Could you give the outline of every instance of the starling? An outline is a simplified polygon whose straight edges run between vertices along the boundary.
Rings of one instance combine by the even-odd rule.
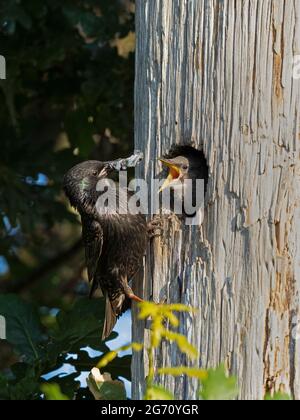
[[[90,296],[99,286],[106,299],[105,319],[102,337],[104,339],[109,336],[117,320],[131,305],[132,299],[139,302],[143,300],[134,294],[127,282],[138,272],[145,254],[148,235],[146,219],[143,214],[120,214],[119,210],[123,204],[124,194],[119,194],[118,188],[114,189],[119,204],[115,213],[100,211],[96,204],[101,193],[97,189],[98,181],[106,178],[114,169],[123,169],[123,160],[109,162],[89,161],[84,162],[72,168],[64,177],[64,190],[72,205],[80,213],[82,222],[82,236],[85,248],[86,262],[89,280],[92,284]],[[127,199],[129,193],[126,188]]]
[[[179,199],[181,200],[185,193],[184,189],[188,187],[184,183],[185,180],[191,180],[192,189],[191,196],[193,206],[196,202],[196,180],[204,180],[204,193],[206,192],[208,177],[208,166],[203,152],[195,149],[190,146],[175,146],[167,156],[159,159],[168,169],[169,173],[162,186],[160,192],[167,188],[171,189],[173,193],[171,196],[171,206],[174,207],[174,203],[176,199],[176,192],[179,191],[180,193]],[[184,216],[192,216],[195,214],[187,214],[183,210]],[[183,194],[181,193],[183,188]]]

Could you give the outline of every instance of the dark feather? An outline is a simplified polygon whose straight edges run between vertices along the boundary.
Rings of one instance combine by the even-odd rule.
[[[92,283],[91,290],[91,296],[97,287],[100,287],[106,299],[106,313],[103,334],[103,339],[109,336],[119,316],[131,307],[131,300],[133,293],[129,286],[128,282],[138,270],[142,263],[148,237],[146,221],[144,215],[120,214],[118,210],[113,214],[106,214],[95,207],[100,194],[96,187],[100,177],[106,170],[106,164],[110,168],[115,166],[108,162],[104,163],[91,161],[76,166],[69,171],[64,180],[64,189],[72,205],[81,213],[82,223],[82,233],[89,279]],[[119,208],[123,208],[125,204],[119,201]],[[128,191],[124,191],[125,195],[129,195]]]
[[[103,241],[103,231],[101,225],[98,221],[94,220],[87,216],[82,216],[82,236],[85,248],[85,255],[89,281],[92,282],[90,293],[91,298],[97,286],[97,282],[94,281],[98,263],[100,259],[102,251]]]

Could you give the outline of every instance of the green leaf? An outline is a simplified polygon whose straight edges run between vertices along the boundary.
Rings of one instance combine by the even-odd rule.
[[[39,398],[39,394],[38,383],[35,377],[27,377],[23,378],[17,383],[13,385],[10,385],[9,390],[10,400],[34,400]]]
[[[138,304],[139,310],[138,319],[146,319],[149,317],[151,317],[153,319],[159,314],[160,310],[160,309],[162,305],[158,305],[152,302],[145,301]]]
[[[166,330],[165,329],[164,334],[165,338],[171,341],[175,341],[177,344],[182,353],[184,353],[188,355],[191,359],[196,359],[198,355],[198,351],[197,350],[187,339],[184,335],[170,331]]]
[[[153,386],[147,388],[145,398],[147,400],[174,400],[174,395],[164,388],[160,386],[155,385],[151,385]]]
[[[132,349],[135,351],[139,351],[143,350],[144,346],[142,344],[138,343],[133,343],[120,347],[115,350],[113,350],[104,355],[97,364],[97,367],[100,369],[105,367],[114,360],[115,360],[118,355],[121,351],[124,351]]]
[[[132,357],[131,355],[127,355],[122,357],[118,357],[107,366],[105,370],[111,374],[114,378],[121,376],[130,381],[131,381],[131,365]]]
[[[226,377],[225,370],[224,366],[221,366],[216,369],[209,369],[207,372],[207,377],[202,379],[201,384],[200,398],[203,400],[233,400],[238,396],[238,392],[237,381],[235,377]]]
[[[69,398],[61,392],[59,385],[54,383],[48,384],[44,383],[46,384],[41,385],[41,391],[44,393],[47,400],[69,400]]]
[[[123,377],[130,381],[131,379],[131,362],[132,358],[130,354],[122,357],[117,357],[105,367],[105,371],[109,372],[113,378]],[[72,364],[78,371],[91,371],[92,368],[97,365],[99,361],[99,357],[91,358],[86,351],[80,351],[77,355],[77,360],[69,360],[68,362]]]
[[[26,303],[18,297],[14,295],[2,295],[0,298],[0,315],[4,316],[6,319],[7,341],[12,344],[15,350],[23,357],[25,362],[31,362],[39,360],[44,353],[42,345],[45,341],[45,337],[43,334],[38,314],[34,306]]]
[[[13,366],[11,371],[7,378],[4,375],[0,376],[0,399],[11,400],[33,400],[39,398],[39,391],[38,380],[36,376],[36,373],[33,367],[23,363],[18,363]]]
[[[110,351],[110,352],[103,356],[97,365],[98,368],[100,369],[105,367],[110,363],[116,358],[118,354],[117,351]]]
[[[108,382],[104,382],[101,386],[98,385],[100,397],[100,400],[126,400],[126,390],[124,385],[123,382],[119,381],[115,380],[117,381]]]
[[[75,353],[84,347],[88,346],[99,351],[106,351],[107,349],[101,338],[104,320],[104,299],[92,299],[84,298],[77,301],[71,310],[67,312],[61,311],[57,316],[57,330],[53,335],[53,342],[51,348],[49,349],[50,359],[52,359],[62,352],[66,353],[71,352]]]
[[[58,384],[63,394],[65,394],[69,399],[73,399],[75,394],[77,393],[80,387],[80,383],[79,378],[80,373],[81,372],[77,371],[76,372],[65,375],[60,375],[53,378],[51,379],[54,381]]]
[[[101,374],[98,368],[93,368],[87,380],[88,387],[96,400],[126,400],[126,390],[123,382],[116,380],[112,380],[111,375],[107,373]]]
[[[175,314],[171,311],[165,313],[166,318],[168,318],[170,323],[173,327],[178,327],[179,325],[179,319],[174,315]]]
[[[123,346],[119,348],[109,352],[103,356],[97,364],[97,368],[101,369],[108,366],[111,368],[121,363],[119,362],[123,360],[129,360],[126,356],[122,358],[119,358],[118,355],[119,352],[124,351],[131,349],[132,349],[137,352],[142,350],[143,349],[143,345],[139,343],[133,342],[133,343],[126,345]],[[131,356],[129,356],[130,358],[131,360]]]
[[[169,304],[171,305],[167,305],[167,309],[171,311],[182,312],[187,312],[194,313],[198,311],[194,308],[193,307],[182,304]]]
[[[276,392],[272,397],[271,394],[267,394],[265,398],[265,401],[291,401],[292,399],[288,394],[284,393]]]

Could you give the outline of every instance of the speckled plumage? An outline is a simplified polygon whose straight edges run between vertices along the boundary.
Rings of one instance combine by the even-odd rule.
[[[88,161],[74,167],[67,173],[64,179],[64,189],[72,205],[79,211],[82,221],[82,235],[85,248],[86,260],[89,279],[92,283],[91,296],[98,286],[106,297],[106,317],[103,332],[103,338],[109,337],[118,317],[130,308],[132,299],[139,300],[134,294],[128,283],[140,268],[145,251],[148,235],[145,217],[140,214],[119,214],[118,210],[112,214],[97,211],[96,203],[100,194],[95,188],[100,178],[106,178],[112,167],[107,163]],[[122,208],[122,202],[118,205]],[[119,197],[117,193],[117,202]]]

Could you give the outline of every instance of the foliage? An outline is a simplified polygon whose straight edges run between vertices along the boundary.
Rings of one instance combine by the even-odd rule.
[[[76,285],[82,281],[83,256],[80,247],[73,248],[80,235],[77,217],[68,208],[61,192],[62,176],[72,165],[87,158],[106,159],[126,155],[133,147],[133,97],[134,61],[132,51],[132,41],[134,34],[134,10],[131,0],[69,0],[65,1],[47,0],[40,2],[33,0],[23,1],[7,0],[0,5],[0,54],[6,57],[8,79],[0,81],[0,116],[1,138],[0,171],[0,256],[4,257],[7,268],[2,275],[0,266],[0,292],[26,292],[28,298],[49,306],[69,305]]]
[[[41,386],[41,390],[45,396],[47,400],[69,400],[69,398],[61,392],[60,386],[54,383],[46,383],[48,384],[44,384]]]
[[[273,395],[269,394],[266,395],[265,400],[268,401],[291,401],[292,399],[288,394],[279,392],[277,392]]]
[[[201,384],[200,399],[205,400],[231,400],[235,399],[238,395],[238,391],[237,382],[236,378],[232,376],[230,378],[226,375],[224,366],[221,366],[216,369],[209,369],[206,373],[201,379]]]
[[[23,361],[29,364],[39,360],[42,353],[43,344],[45,340],[40,323],[38,314],[35,308],[31,305],[21,302],[17,296],[11,295],[2,295],[0,298],[0,314],[5,317],[6,321],[7,338],[9,343],[13,345],[15,350],[22,355]]]
[[[61,392],[71,399],[77,396],[79,386],[78,377],[82,371],[88,371],[95,365],[95,358],[89,356],[83,348],[88,347],[93,350],[104,353],[110,352],[108,346],[100,340],[103,326],[104,312],[104,299],[91,300],[87,299],[79,299],[68,312],[61,311],[56,315],[52,328],[46,328],[40,321],[37,309],[13,295],[0,296],[0,314],[5,316],[7,321],[7,340],[12,346],[18,360],[0,376],[0,399],[41,399],[39,384],[45,381],[45,376],[66,363],[73,367],[73,373],[55,378],[55,382],[60,386]],[[130,357],[115,357],[114,362],[107,369],[115,378],[122,372],[123,376],[130,378]],[[59,395],[57,386],[47,387],[43,385],[42,390],[47,398]],[[71,354],[76,356],[71,358]]]
[[[154,352],[161,344],[163,340],[176,343],[181,351],[191,362],[198,358],[198,352],[190,342],[184,336],[166,328],[167,323],[174,328],[179,327],[179,319],[175,312],[195,312],[194,309],[181,304],[157,304],[150,302],[144,302],[139,304],[139,319],[151,319],[150,336],[150,342],[149,347],[145,349],[148,353],[149,373],[146,382],[145,400],[174,400],[174,395],[163,387],[155,384],[155,378],[159,375],[170,375],[174,377],[185,375],[191,378],[195,378],[199,380],[199,400],[233,400],[237,398],[239,391],[236,377],[228,375],[224,365],[221,365],[215,369],[201,369],[197,366],[178,366],[154,368]],[[144,350],[144,344],[134,342],[130,344],[117,349],[108,353],[102,357],[97,365],[99,369],[107,369],[110,363],[115,360],[119,352],[130,349],[138,352]],[[272,398],[269,394],[265,400],[288,400],[292,399],[288,395],[277,393]]]
[[[174,400],[174,396],[171,392],[167,391],[164,387],[152,384],[152,385],[147,387],[145,397],[146,400]]]
[[[125,387],[122,381],[112,380],[110,373],[104,373],[102,376],[98,368],[93,368],[87,380],[88,387],[96,400],[126,400],[126,392]]]
[[[139,315],[139,319],[146,319],[151,317],[152,321],[151,326],[151,342],[150,344],[152,349],[156,349],[160,345],[162,340],[165,339],[171,342],[176,342],[181,352],[185,354],[192,359],[196,358],[198,353],[196,349],[190,344],[184,335],[169,330],[164,326],[167,319],[172,327],[179,327],[179,319],[175,316],[174,311],[181,312],[194,312],[193,309],[181,304],[164,305],[162,304],[158,305],[150,302],[145,302],[141,304],[141,309]]]
[[[0,399],[35,399],[41,396],[40,383],[54,381],[45,375],[59,368],[63,371],[67,362],[69,374],[54,379],[68,398],[89,398],[89,392],[79,388],[78,376],[81,371],[88,372],[96,364],[99,357],[82,349],[88,346],[105,354],[110,349],[100,340],[102,316],[97,312],[103,308],[99,301],[93,302],[79,301],[73,306],[79,295],[86,295],[88,287],[78,217],[70,208],[61,190],[63,174],[73,165],[88,158],[105,160],[127,155],[133,149],[134,8],[131,0],[44,0],[7,0],[0,5],[0,55],[6,56],[7,80],[0,80],[0,117],[1,139],[0,168],[0,308],[8,317],[9,342],[0,340]],[[119,374],[130,380],[130,356],[123,356],[110,364],[109,371],[115,379]]]
[[[236,378],[231,376],[226,375],[224,366],[214,369],[205,370],[195,366],[160,367],[155,372],[154,365],[154,352],[161,344],[163,340],[176,343],[182,353],[192,361],[198,357],[197,349],[190,343],[184,335],[177,333],[166,328],[167,321],[174,328],[179,327],[179,320],[175,313],[178,312],[195,312],[194,309],[181,304],[157,304],[149,302],[144,302],[139,304],[140,308],[139,319],[151,319],[150,336],[150,345],[146,350],[148,354],[149,368],[149,372],[146,383],[145,400],[173,400],[174,396],[166,389],[154,383],[156,375],[167,375],[178,376],[185,375],[191,378],[197,378],[200,382],[201,391],[199,393],[200,398],[204,400],[231,400],[237,397],[238,391]],[[102,357],[97,366],[100,369],[107,368],[110,362],[116,358],[119,352],[131,348],[135,351],[142,351],[145,347],[139,343],[131,343],[131,344],[110,352]]]
[[[78,374],[97,365],[98,356],[93,357],[83,348],[87,346],[106,355],[101,362],[114,379],[121,375],[130,380],[130,356],[118,357],[118,351],[110,353],[107,345],[100,340],[103,315],[102,301],[76,300],[78,294],[86,293],[86,278],[78,218],[69,208],[61,192],[62,175],[73,165],[88,158],[105,159],[126,155],[133,146],[133,128],[134,10],[131,0],[4,0],[0,6],[0,54],[5,56],[7,65],[7,80],[0,80],[0,117],[1,139],[0,170],[0,293],[0,313],[7,317],[8,341],[0,340],[0,399],[41,399],[43,393],[47,399],[89,398],[89,394],[79,388]],[[201,395],[207,398],[216,392],[214,381],[221,376],[218,392],[231,396],[234,383],[221,373],[207,372],[192,366],[164,367],[155,372],[150,372],[146,397],[150,399],[173,398],[168,392],[154,384],[154,374],[185,375],[199,379],[202,384]],[[143,317],[147,318],[150,309],[156,311],[151,337],[150,360],[163,339],[174,342],[189,359],[196,360],[196,351],[182,335],[164,328],[166,319],[174,329],[178,326],[178,319],[172,311],[191,310],[181,306],[165,307],[145,305]],[[49,374],[66,364],[72,368],[68,374],[49,379]],[[139,352],[144,347],[136,343],[129,346]],[[281,394],[266,399],[286,399]]]

